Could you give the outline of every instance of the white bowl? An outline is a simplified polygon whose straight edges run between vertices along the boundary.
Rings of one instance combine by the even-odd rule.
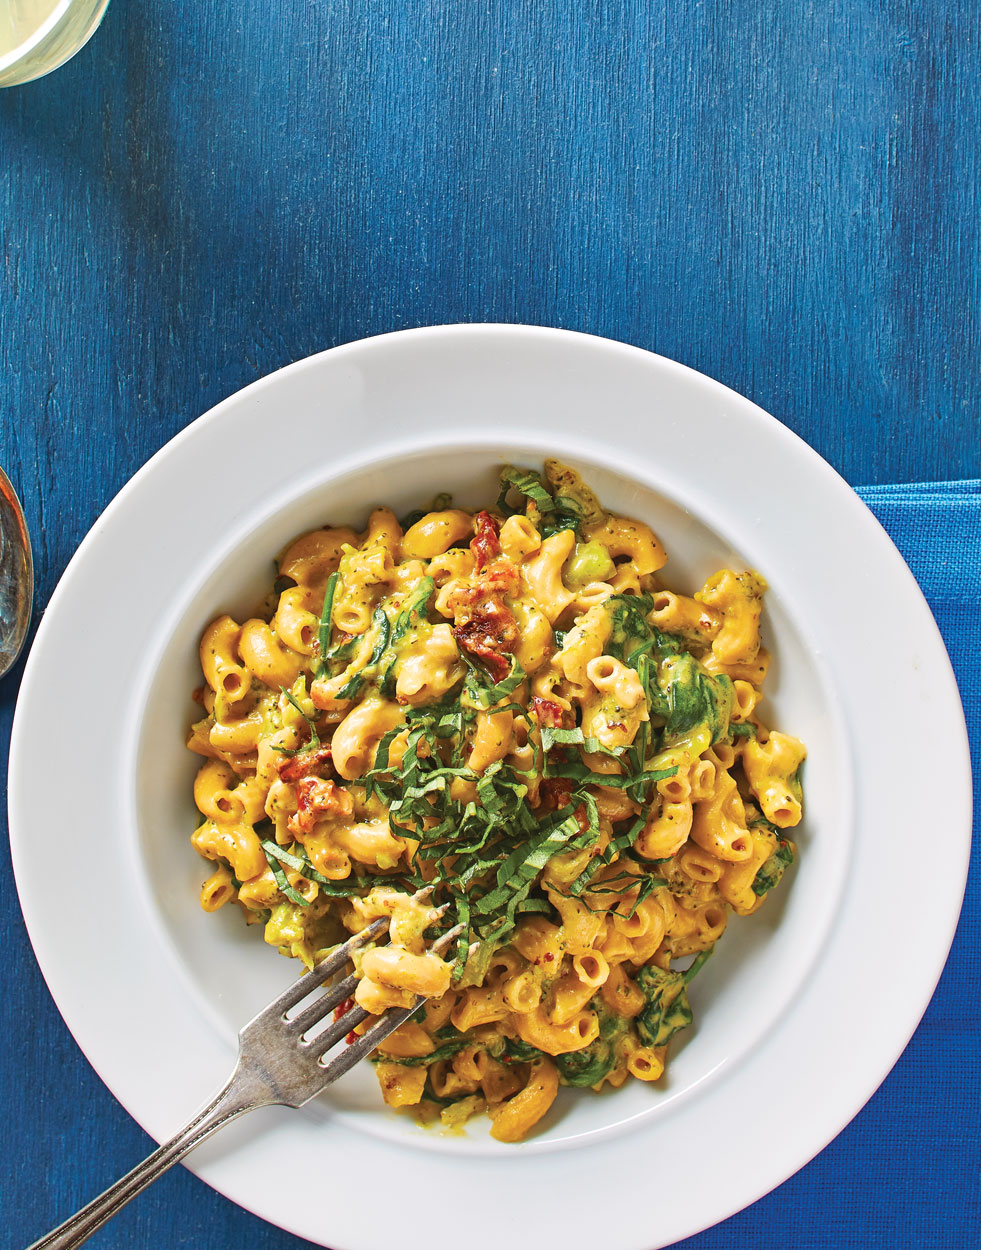
[[[898,1056],[929,999],[950,943],[963,888],[970,831],[970,778],[962,714],[944,647],[912,576],[865,506],[813,451],[759,409],[710,380],[650,354],[586,336],[520,327],[470,326],[406,332],[340,348],[290,367],[232,397],[167,445],[119,495],[79,550],[46,613],[23,681],[10,758],[10,824],[17,884],[35,949],[59,1007],[89,1058],[126,1107],[157,1138],[167,1137],[212,1093],[231,1067],[237,1028],[296,973],[234,912],[205,915],[196,902],[204,867],[188,844],[194,759],[184,748],[201,630],[220,610],[242,615],[269,589],[272,556],[296,533],[328,522],[360,524],[378,502],[405,512],[447,489],[466,507],[495,499],[497,467],[557,455],[580,469],[608,508],[650,522],[669,552],[665,581],[688,591],[729,563],[757,568],[770,582],[764,633],[774,658],[765,713],[770,722],[808,743],[799,864],[760,914],[732,921],[717,953],[692,988],[696,1026],[672,1054],[665,1079],[654,1087],[635,1082],[612,1095],[564,1090],[538,1135],[520,1148],[492,1142],[483,1121],[452,1137],[421,1129],[382,1106],[371,1071],[356,1072],[302,1112],[261,1111],[191,1155],[191,1169],[248,1209],[336,1250],[387,1250],[392,1232],[371,1215],[382,1184],[395,1210],[415,1211],[424,1192],[449,1225],[465,1220],[471,1250],[540,1241],[543,1193],[633,1192],[656,1184],[657,1203],[555,1203],[546,1223],[570,1247],[651,1250],[720,1220],[781,1181],[822,1147],[863,1104]],[[87,726],[63,779],[80,815],[71,831],[44,827],[29,798],[42,781],[46,707]],[[928,827],[936,873],[918,883],[916,942],[901,900]],[[331,1176],[323,1203],[296,1202],[293,1185],[267,1183],[300,1158],[304,1177]],[[911,776],[901,766],[910,714],[937,727]],[[111,926],[72,928],[72,901],[111,916]],[[503,1201],[474,1222],[471,1197],[490,1180]],[[398,1238],[408,1248],[430,1243],[429,1221],[410,1218]],[[108,1020],[102,1004],[129,979],[129,1008]],[[876,1000],[855,978],[856,954],[876,973]],[[66,689],[60,674],[71,651],[79,677]],[[42,837],[49,852],[41,863],[31,851]],[[704,1155],[716,1160],[706,1186]]]

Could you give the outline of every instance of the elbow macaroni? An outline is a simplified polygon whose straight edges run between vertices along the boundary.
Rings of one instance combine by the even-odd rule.
[[[454,1125],[487,1110],[497,1141],[521,1141],[551,1109],[560,1085],[596,1088],[662,1076],[670,1035],[687,1021],[687,974],[674,964],[711,950],[730,918],[755,913],[794,855],[784,832],[802,820],[801,741],[765,726],[757,715],[769,658],[760,635],[764,580],[751,570],[721,569],[694,596],[668,590],[656,578],[668,559],[655,533],[641,522],[607,514],[573,470],[549,460],[544,477],[507,468],[498,510],[470,513],[442,498],[401,524],[387,507],[372,510],[365,531],[333,526],[301,535],[280,554],[275,593],[264,616],[217,616],[201,637],[201,713],[187,743],[203,759],[192,789],[200,820],[191,844],[211,865],[199,897],[206,912],[234,903],[280,952],[312,966],[348,934],[384,917],[388,936],[356,952],[357,1002],[372,1015],[425,998],[426,1008],[382,1043],[375,1067],[385,1102]],[[441,958],[430,949],[433,937],[459,922],[462,936]]]

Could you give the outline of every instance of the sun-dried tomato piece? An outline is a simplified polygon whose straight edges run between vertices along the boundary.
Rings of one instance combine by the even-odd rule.
[[[317,818],[328,815],[349,819],[353,814],[353,800],[350,792],[336,785],[334,781],[308,776],[297,782],[297,812],[288,819],[287,827],[290,832],[296,834],[308,834],[312,832]]]
[[[478,574],[477,584],[473,586],[460,585],[451,589],[446,601],[447,606],[454,614],[459,624],[469,619],[477,605],[495,603],[503,606],[504,597],[517,595],[519,589],[520,575],[514,565],[504,557],[494,561]]]
[[[557,701],[541,696],[534,695],[532,699],[532,709],[541,727],[558,728],[571,728],[571,712],[560,705]]]
[[[281,758],[276,765],[277,772],[281,780],[291,784],[296,783],[302,778],[315,774],[320,775],[323,766],[331,760],[331,748],[327,745],[322,745],[310,750],[306,750],[295,756]]]
[[[520,574],[512,562],[502,556],[486,566],[479,575],[478,597],[486,599],[492,597],[514,596],[518,593],[520,585]]]
[[[469,545],[476,562],[476,567],[478,571],[482,570],[487,564],[501,552],[498,523],[487,511],[480,511],[475,516],[476,535]]]
[[[459,646],[484,666],[496,682],[504,679],[510,671],[512,665],[506,655],[513,652],[519,638],[516,620],[513,613],[504,604],[494,600],[488,600],[475,606],[463,621],[454,628],[453,633]]]
[[[572,778],[544,778],[540,783],[539,790],[539,804],[549,810],[558,810],[564,807],[569,803],[574,785]]]
[[[496,684],[508,677],[511,667],[510,661],[496,649],[497,643],[485,633],[479,623],[475,620],[454,629],[454,634],[461,649],[466,651],[486,669]]]

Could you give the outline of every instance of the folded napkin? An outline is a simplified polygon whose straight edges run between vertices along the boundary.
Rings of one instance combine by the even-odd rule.
[[[976,649],[978,634],[976,609],[981,593],[981,480],[953,482],[861,487],[856,492],[871,509],[904,556],[936,614],[944,612],[944,619],[937,618],[950,649],[971,642]]]
[[[972,744],[972,754],[975,766],[975,808],[981,807],[978,768],[981,739],[981,539],[981,479],[955,482],[860,487],[857,491],[891,537],[912,570],[932,610],[945,641],[960,688]]]

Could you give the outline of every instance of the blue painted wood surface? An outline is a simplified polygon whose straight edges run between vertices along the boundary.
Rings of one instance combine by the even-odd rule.
[[[22,494],[36,541],[40,608],[79,541],[114,493],[161,444],[215,401],[284,363],[365,334],[429,323],[484,320],[539,322],[616,337],[688,363],[748,395],[801,434],[854,483],[981,476],[978,395],[979,8],[965,0],[788,3],[511,0],[114,0],[102,29],[77,59],[46,80],[0,93],[0,378],[0,461]],[[965,1228],[981,1241],[977,1132],[950,1135],[950,1099],[971,1097],[965,1084],[944,1083],[944,1042],[959,1025],[946,978],[925,1025],[868,1109],[813,1164],[751,1210],[686,1244],[691,1247],[962,1246]],[[47,996],[21,924],[3,848],[0,852],[0,1014],[7,1036],[0,1058],[0,1242],[22,1246],[141,1158],[151,1145],[85,1064]],[[97,1247],[282,1248],[305,1244],[242,1213],[178,1168],[92,1242]],[[16,677],[0,685],[0,757],[4,766]]]

